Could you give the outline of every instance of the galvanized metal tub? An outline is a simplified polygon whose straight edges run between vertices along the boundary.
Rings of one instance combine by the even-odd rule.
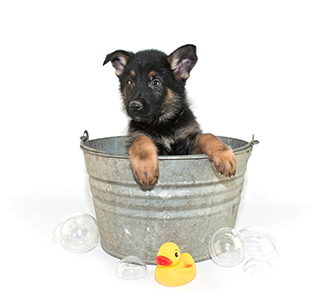
[[[145,262],[153,265],[159,248],[164,242],[171,241],[176,243],[183,252],[189,252],[196,262],[209,259],[208,242],[213,232],[222,227],[234,227],[236,219],[248,160],[256,141],[248,142],[237,139],[225,137],[218,137],[233,149],[237,162],[237,174],[231,179],[226,178],[217,173],[206,155],[168,156],[159,156],[160,177],[154,189],[145,192],[139,187],[134,179],[129,158],[126,152],[126,137],[113,137],[89,140],[86,135],[82,137],[81,148],[84,154],[96,216],[100,232],[102,248],[111,255],[120,258],[130,255],[138,256]]]

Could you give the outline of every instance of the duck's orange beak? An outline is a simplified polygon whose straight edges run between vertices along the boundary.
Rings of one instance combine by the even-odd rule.
[[[172,261],[168,258],[164,256],[160,256],[162,255],[156,257],[156,262],[158,265],[165,266],[170,266],[172,263]]]

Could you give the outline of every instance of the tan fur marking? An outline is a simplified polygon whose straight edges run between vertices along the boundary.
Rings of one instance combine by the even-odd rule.
[[[135,71],[133,70],[131,70],[130,73],[134,78],[136,75]]]
[[[154,71],[151,71],[148,75],[149,77],[154,76],[156,76],[157,72],[156,74],[156,71],[152,70]]]
[[[161,112],[163,112],[168,111],[173,103],[175,98],[175,94],[171,89],[167,88],[167,95],[166,99],[163,104],[161,108]]]
[[[167,97],[168,102],[169,101],[173,100],[174,96],[175,96],[174,92],[170,89],[168,87],[167,92],[168,96]]]
[[[130,158],[133,171],[134,175],[139,181],[143,185],[151,185],[155,183],[159,175],[158,159],[157,152],[158,152],[157,148],[151,139],[145,136],[138,136],[133,142],[128,151]]]
[[[179,74],[174,72],[174,78],[179,81],[183,80],[182,79],[182,78]]]
[[[196,144],[195,148],[192,153],[195,154],[205,154],[209,156],[209,158],[213,163],[214,167],[218,172],[227,177],[230,177],[236,174],[236,160],[233,152],[230,147],[211,134],[203,134],[198,136],[196,140]]]

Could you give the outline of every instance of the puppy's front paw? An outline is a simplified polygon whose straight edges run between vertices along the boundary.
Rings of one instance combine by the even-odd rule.
[[[132,166],[133,172],[135,176],[142,185],[151,185],[155,184],[158,178],[159,174],[159,170],[157,156],[156,157],[149,157],[142,159],[132,160]]]
[[[211,154],[210,158],[213,163],[215,169],[220,173],[226,177],[230,177],[236,174],[236,160],[233,151],[229,148],[230,149],[216,151]]]
[[[130,158],[133,171],[134,175],[142,185],[151,185],[155,184],[159,175],[158,159],[156,146],[150,138],[143,136],[138,136],[133,142],[128,151]]]

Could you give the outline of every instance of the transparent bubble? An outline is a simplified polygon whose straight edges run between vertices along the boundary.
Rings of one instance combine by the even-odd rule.
[[[209,242],[209,250],[212,260],[217,264],[223,266],[233,266],[237,265],[243,261],[245,256],[245,242],[243,237],[237,230],[230,228],[226,227],[220,229],[214,233]]]
[[[243,268],[243,276],[250,279],[256,279],[260,278],[267,277],[273,274],[273,268],[271,264],[267,261],[253,258],[246,262]]]
[[[62,247],[71,252],[80,253],[87,252],[91,250],[97,246],[99,242],[99,233],[97,223],[95,219],[91,215],[82,213],[77,213],[69,216],[61,220],[54,230],[52,238],[54,242],[61,243]]]
[[[120,278],[128,280],[132,280],[141,278],[147,275],[147,267],[146,265],[139,257],[135,256],[127,256],[118,262],[118,263],[115,270],[115,275]]]
[[[266,230],[258,227],[247,227],[239,231],[241,232],[246,244],[245,250],[246,252],[246,257],[251,258],[267,259],[266,260],[274,258],[278,256],[278,246],[276,241],[273,236],[269,234]]]

